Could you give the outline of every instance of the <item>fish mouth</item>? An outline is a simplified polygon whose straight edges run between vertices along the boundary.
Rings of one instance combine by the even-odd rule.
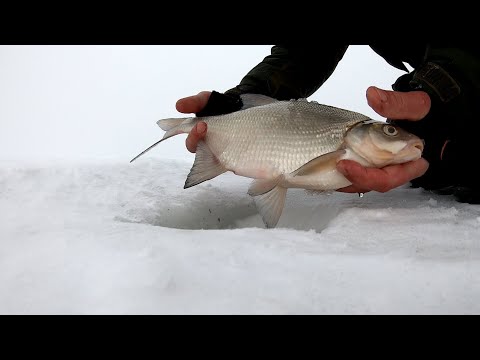
[[[416,142],[414,145],[413,143],[413,147],[418,149],[419,150],[421,151],[419,152],[423,152],[423,150],[425,147],[425,141],[422,140],[421,142]]]
[[[425,145],[425,141],[423,139],[419,139],[419,140],[414,141],[412,145],[416,148],[419,149],[420,152],[423,152]]]
[[[404,148],[407,149],[412,149],[416,154],[416,156],[421,157],[425,146],[425,141],[422,139],[415,139],[408,142],[406,147]]]

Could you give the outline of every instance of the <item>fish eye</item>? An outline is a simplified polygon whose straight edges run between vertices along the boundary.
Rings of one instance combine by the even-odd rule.
[[[394,136],[398,134],[398,131],[394,126],[390,125],[384,125],[383,128],[383,130],[385,134],[390,136]]]

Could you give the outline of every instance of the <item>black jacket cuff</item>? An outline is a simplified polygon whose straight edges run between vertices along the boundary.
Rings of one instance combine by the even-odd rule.
[[[243,105],[242,101],[239,95],[231,94],[223,94],[213,90],[206,105],[200,112],[196,113],[196,117],[200,117],[225,114],[237,111],[241,109]]]

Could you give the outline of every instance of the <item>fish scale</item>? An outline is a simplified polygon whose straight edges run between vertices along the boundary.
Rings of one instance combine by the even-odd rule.
[[[334,112],[334,108],[316,103],[300,100],[281,102],[247,109],[239,112],[217,116],[202,117],[194,120],[207,122],[208,131],[205,140],[213,153],[217,155],[220,162],[229,170],[246,174],[256,174],[258,170],[266,167],[272,169],[275,175],[280,173],[293,171],[310,160],[323,154],[336,150],[341,144],[348,127],[360,121],[369,119],[364,115],[348,111]]]
[[[337,162],[342,159],[349,159],[359,162],[362,166],[379,167],[415,160],[421,157],[424,145],[418,137],[392,125],[373,120],[362,114],[305,100],[280,101],[257,94],[245,94],[241,96],[244,106],[242,110],[224,115],[201,117],[165,119],[156,122],[165,132],[163,138],[136,156],[133,161],[164,140],[176,135],[190,132],[197,122],[204,121],[207,125],[207,132],[205,138],[198,142],[195,161],[185,182],[184,188],[189,188],[211,179],[227,171],[254,179],[247,193],[252,196],[266,226],[270,228],[275,227],[282,213],[288,188],[302,188],[308,191],[320,191],[335,190],[352,184],[336,168]]]

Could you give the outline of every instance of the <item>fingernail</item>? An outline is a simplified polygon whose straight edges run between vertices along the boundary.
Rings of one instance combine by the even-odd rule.
[[[197,132],[199,135],[203,135],[206,131],[206,127],[207,128],[205,123],[201,122],[197,124]]]
[[[387,97],[384,91],[377,88],[375,88],[376,91],[382,103],[383,102],[387,102]]]

